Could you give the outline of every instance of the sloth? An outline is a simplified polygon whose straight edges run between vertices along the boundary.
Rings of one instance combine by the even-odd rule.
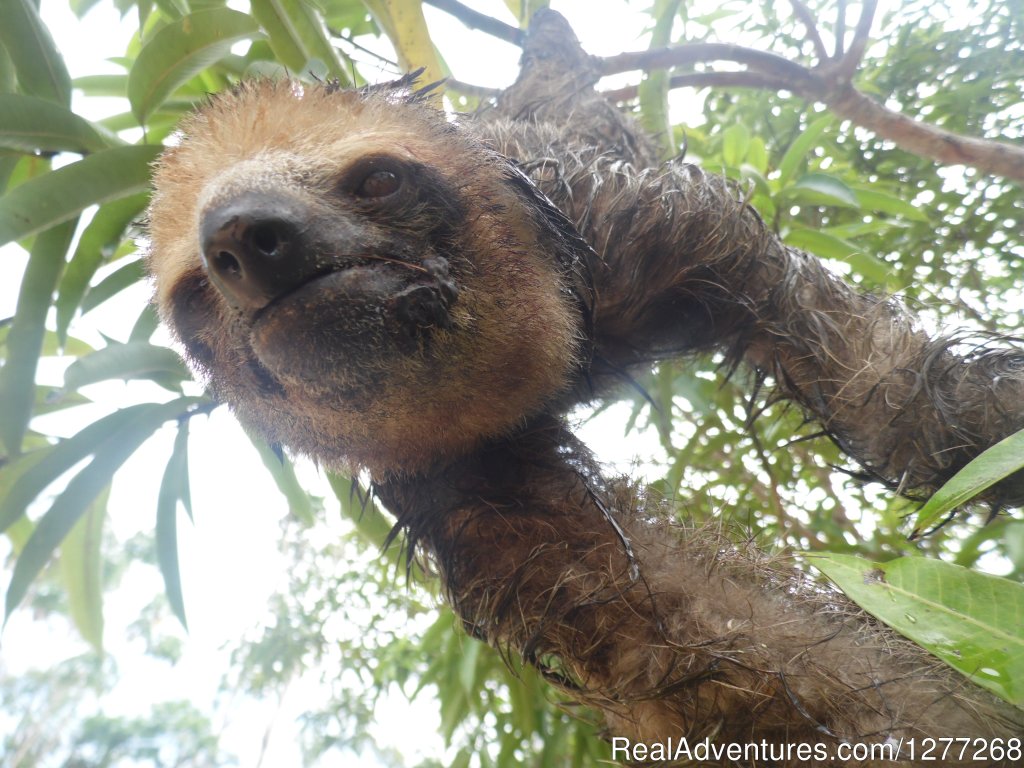
[[[156,169],[149,230],[155,301],[194,370],[247,427],[329,466],[370,473],[376,497],[393,512],[410,548],[431,559],[466,632],[536,667],[569,697],[602,710],[609,735],[649,743],[681,738],[776,744],[898,741],[910,737],[1016,737],[1024,734],[1024,713],[985,693],[857,610],[852,604],[713,530],[674,523],[658,498],[628,481],[608,478],[566,425],[571,408],[613,394],[632,373],[660,359],[717,350],[730,365],[746,364],[799,407],[872,477],[909,496],[925,496],[985,448],[1024,426],[1024,354],[1010,346],[959,353],[950,338],[928,337],[905,307],[892,300],[860,294],[810,256],[782,246],[730,183],[680,160],[659,164],[649,138],[592,88],[598,76],[562,18],[542,12],[530,28],[520,78],[489,111],[454,119],[433,108],[413,77],[351,91],[329,83],[253,80],[212,98],[186,120]],[[1013,476],[989,489],[987,501],[1000,507],[1024,502],[1024,478]],[[773,766],[815,764],[787,752]]]

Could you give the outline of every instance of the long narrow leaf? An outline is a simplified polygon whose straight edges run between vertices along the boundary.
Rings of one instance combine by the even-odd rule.
[[[102,652],[103,642],[102,579],[102,534],[110,489],[108,485],[87,509],[85,513],[73,527],[61,545],[59,558],[61,579],[67,595],[70,615],[83,638],[98,652]]]
[[[77,463],[95,452],[112,435],[119,434],[135,422],[141,419],[156,406],[148,402],[123,408],[94,422],[67,439],[41,450],[42,457],[19,473],[7,492],[0,499],[0,531],[4,530],[22,516],[30,503],[40,495],[44,489]],[[183,408],[205,402],[198,398],[186,398],[173,401],[181,404]]]
[[[788,245],[812,252],[819,256],[846,262],[859,274],[881,285],[885,285],[891,277],[891,269],[885,262],[872,254],[866,253],[854,243],[823,231],[798,228],[794,228],[787,233],[784,239]]]
[[[112,344],[93,353],[78,359],[65,371],[64,389],[73,390],[95,382],[113,379],[156,379],[163,381],[171,378],[178,381],[188,380],[192,377],[176,352],[166,347],[154,345],[146,341],[138,341],[122,344]]]
[[[328,473],[328,481],[341,505],[341,513],[355,525],[356,531],[365,541],[382,550],[394,526],[394,521],[386,516],[367,496],[367,491],[361,488],[357,480],[337,473]],[[396,560],[403,559],[399,548],[394,548],[391,553]],[[404,568],[404,561],[399,564]]]
[[[308,70],[310,60],[315,58],[323,62],[330,74],[345,83],[349,82],[349,77],[338,53],[327,36],[320,18],[311,5],[299,0],[252,0],[252,12],[268,34],[270,45],[279,62],[296,72]]]
[[[137,283],[146,276],[145,265],[140,257],[121,266],[111,273],[99,283],[88,290],[80,305],[82,313],[87,313],[121,291]]]
[[[133,112],[142,124],[181,85],[228,53],[235,42],[259,36],[258,22],[246,14],[226,8],[213,8],[192,13],[160,29],[143,47],[130,71],[127,87],[127,93]]]
[[[925,212],[908,201],[877,190],[860,187],[855,187],[854,192],[857,197],[861,207],[865,210],[900,216],[907,219],[924,222],[929,219]]]
[[[158,497],[156,531],[156,543],[158,564],[164,581],[167,598],[174,613],[187,631],[187,623],[180,577],[177,530],[177,509],[179,500],[183,501],[190,514],[190,504],[187,500],[189,482],[187,456],[188,438],[188,422],[182,422],[179,427],[173,450],[163,475]]]
[[[856,209],[860,207],[858,197],[850,187],[838,177],[819,172],[811,172],[804,175],[794,183],[784,188],[780,194],[786,201],[813,205],[836,206],[852,208]]]
[[[160,425],[169,420],[180,417],[199,401],[195,398],[182,398],[165,404],[147,404],[136,413],[137,419],[108,435],[95,446],[92,461],[72,478],[65,489],[38,522],[16,563],[6,595],[5,622],[24,597],[31,583],[50,559],[53,553],[89,506],[110,483],[114,473]]]
[[[18,481],[27,473],[55,449],[55,445],[48,445],[42,448],[24,453],[18,456],[6,460],[0,467],[0,509],[6,506]],[[8,524],[0,524],[0,531],[5,531],[9,529],[11,524],[17,520],[25,519],[19,513]]]
[[[268,35],[268,41],[274,56],[281,64],[295,72],[305,71],[310,57],[303,45],[295,26],[287,14],[283,13],[280,0],[251,0],[251,12]]]
[[[83,298],[96,271],[112,254],[117,245],[122,241],[126,228],[141,215],[147,205],[148,193],[140,193],[104,205],[96,213],[81,235],[73,256],[65,271],[59,287],[56,304],[57,314],[57,333],[62,340],[66,338],[68,327]]]
[[[67,151],[84,153],[102,150],[109,146],[108,142],[92,124],[60,104],[41,98],[17,94],[0,94],[0,148],[26,153]]]
[[[149,184],[150,166],[161,150],[159,146],[138,145],[112,148],[88,156],[79,161],[21,184],[0,199],[0,245],[32,235],[74,218],[87,207],[121,198],[146,190]]]
[[[311,525],[314,521],[312,500],[309,494],[298,481],[292,464],[286,456],[276,452],[262,439],[250,434],[250,439],[260,456],[265,466],[269,471],[278,488],[288,501],[291,514],[306,525]]]
[[[955,509],[997,482],[1024,467],[1024,429],[993,445],[966,465],[937,491],[918,512],[913,535],[919,534],[946,516]]]
[[[31,417],[35,386],[35,374],[45,334],[45,320],[65,262],[65,257],[75,229],[75,222],[67,222],[40,234],[33,245],[29,262],[20,289],[17,310],[6,339],[7,358],[0,374],[0,440],[10,455],[20,453],[23,438]]]
[[[667,70],[649,72],[639,85],[640,121],[646,132],[656,140],[661,156],[667,159],[677,152],[674,140],[668,105],[669,77]],[[671,44],[671,33],[678,9],[681,0],[656,0],[651,12],[655,20],[649,43],[651,49],[666,47]]]
[[[779,181],[781,187],[785,188],[808,154],[815,145],[823,132],[833,123],[834,119],[830,113],[811,123],[804,132],[793,141],[779,162],[779,170],[780,174]]]
[[[49,32],[39,15],[36,4],[28,0],[4,0],[0,5],[0,39],[15,67],[20,85],[24,92],[65,106],[70,103],[71,87],[69,74]]]
[[[420,0],[366,0],[366,5],[378,23],[385,31],[398,53],[400,66],[406,71],[424,67],[425,71],[423,75],[423,82],[429,83],[441,80],[447,75],[429,35],[424,17]],[[440,98],[439,92],[435,98]]]

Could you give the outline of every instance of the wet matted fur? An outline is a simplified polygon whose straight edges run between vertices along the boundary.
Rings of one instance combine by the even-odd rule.
[[[159,307],[196,369],[245,422],[268,437],[337,467],[369,469],[378,497],[395,513],[408,541],[437,563],[449,601],[470,633],[533,664],[567,693],[606,712],[609,734],[650,742],[707,737],[721,743],[885,742],[911,736],[1006,737],[1024,734],[1024,714],[982,692],[842,599],[710,529],[678,526],[642,488],[606,478],[563,422],[569,408],[605,394],[631,370],[666,357],[716,349],[775,381],[778,395],[796,403],[875,477],[904,494],[926,495],[986,447],[1024,426],[1024,355],[1012,345],[960,354],[953,339],[928,337],[905,307],[889,299],[860,295],[809,256],[782,246],[731,184],[688,163],[657,164],[646,137],[593,91],[596,74],[561,17],[546,12],[535,19],[519,81],[486,113],[455,122],[423,103],[407,80],[359,91],[259,80],[214,98],[183,125],[180,141],[160,162],[151,214],[151,257]],[[1007,506],[1024,502],[1024,478],[1016,475],[989,490],[989,502]]]

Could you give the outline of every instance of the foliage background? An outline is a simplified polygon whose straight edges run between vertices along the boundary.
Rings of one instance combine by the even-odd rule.
[[[19,668],[0,667],[0,697],[10,705],[0,717],[0,764],[15,766],[229,765],[236,761],[224,743],[225,722],[246,723],[253,701],[284,709],[289,690],[309,691],[298,724],[274,726],[297,739],[306,764],[412,765],[593,765],[606,754],[586,713],[566,711],[528,670],[508,670],[488,649],[462,635],[425,574],[404,585],[396,552],[377,555],[390,524],[385,512],[359,502],[358,488],[345,478],[326,477],[267,446],[211,458],[191,435],[227,419],[180,363],[146,301],[141,231],[150,163],[191,105],[247,75],[329,76],[356,85],[425,64],[432,78],[446,75],[445,46],[476,46],[486,58],[491,38],[464,28],[435,49],[418,3],[399,0],[261,0],[228,5],[220,0],[111,0],[137,31],[125,50],[107,51],[119,74],[69,73],[32,0],[0,0],[0,242],[16,243],[29,254],[23,273],[0,265],[18,284],[17,307],[0,307],[0,525],[8,540],[7,636],[78,635],[69,652],[43,646]],[[786,92],[735,88],[668,90],[665,76],[646,77],[630,108],[675,151],[750,185],[752,202],[785,241],[816,253],[866,289],[898,293],[920,308],[926,324],[1020,335],[1024,216],[1017,185],[961,167],[942,168]],[[661,365],[619,401],[576,415],[589,435],[641,434],[647,462],[639,471],[693,519],[715,518],[769,548],[859,555],[873,560],[928,556],[1024,582],[1024,520],[963,515],[926,538],[908,542],[910,503],[851,479],[839,454],[792,410],[770,404],[739,373],[725,383],[714,359]],[[131,687],[115,653],[104,654],[104,616],[128,593],[137,609],[126,630],[152,663],[173,671],[202,628],[184,631],[193,604],[181,588],[179,554],[195,555],[187,519],[216,517],[217,509],[193,509],[190,490],[198,475],[217,470],[236,479],[267,471],[287,503],[274,560],[283,568],[261,622],[230,645],[226,672],[215,691],[128,708],[115,702]],[[879,16],[856,86],[899,111],[961,134],[1020,142],[1024,133],[1024,12],[1015,0],[909,0]],[[646,1],[629,4],[651,35],[621,42],[620,50],[684,41],[735,41],[803,62],[815,55],[805,27],[783,3]],[[416,695],[438,714],[442,745],[433,756],[403,754],[373,729],[385,702]],[[853,25],[861,6],[821,0],[807,4],[827,45]],[[108,501],[126,479],[127,462],[140,524],[126,528],[108,513]],[[479,2],[483,13],[521,25],[537,3]],[[482,92],[459,84],[480,74],[455,72],[450,107],[476,109]],[[245,518],[236,518],[233,548],[251,546]],[[110,0],[70,0],[79,17]],[[229,565],[233,554],[226,547],[207,556]],[[590,3],[566,3],[570,20]]]

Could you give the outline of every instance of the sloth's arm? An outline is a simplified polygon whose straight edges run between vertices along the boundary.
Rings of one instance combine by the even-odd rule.
[[[780,394],[798,403],[852,457],[878,479],[909,495],[927,496],[984,449],[1024,427],[1024,352],[1016,343],[968,344],[953,336],[929,337],[909,310],[897,300],[862,294],[829,271],[818,259],[784,246],[745,202],[741,191],[720,177],[681,161],[652,166],[649,146],[635,125],[615,113],[594,91],[587,77],[588,60],[561,19],[550,15],[535,19],[519,82],[504,94],[495,115],[485,117],[480,128],[504,153],[520,160],[539,186],[574,223],[599,256],[592,268],[596,288],[594,374],[595,380],[659,358],[709,350],[720,351],[773,377]],[[1024,504],[1024,474],[1020,473],[989,490],[987,500],[998,506]]]
[[[928,336],[912,313],[897,300],[862,294],[829,271],[818,259],[782,245],[728,183],[691,165],[672,163],[654,173],[615,168],[600,162],[577,168],[558,203],[569,210],[604,260],[597,266],[596,361],[619,369],[645,359],[708,349],[721,350],[772,376],[780,393],[799,404],[853,457],[876,477],[908,494],[930,493],[980,452],[1024,426],[1024,352],[1010,342],[971,347],[952,336]],[[1018,474],[993,489],[988,499],[999,505],[1024,504],[1024,476]]]
[[[658,505],[628,482],[604,480],[588,452],[557,419],[542,416],[512,438],[498,442],[426,478],[394,478],[377,486],[379,497],[395,512],[412,542],[423,541],[440,569],[447,599],[469,632],[511,657],[524,658],[575,699],[603,710],[611,734],[649,742],[710,739],[717,744],[875,742],[921,736],[1008,737],[1021,733],[1023,713],[981,691],[921,650],[871,621],[849,602],[778,567],[751,546],[737,548],[716,529],[673,526]],[[790,756],[778,766],[826,764]]]

